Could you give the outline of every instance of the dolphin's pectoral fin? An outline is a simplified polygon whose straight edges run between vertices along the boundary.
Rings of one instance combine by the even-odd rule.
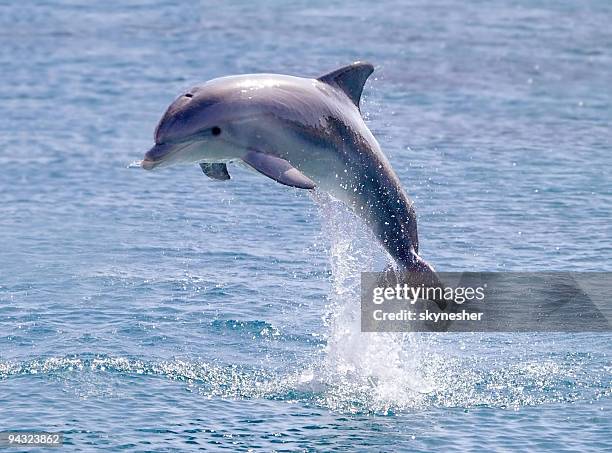
[[[317,80],[339,88],[348,96],[357,107],[359,107],[360,98],[367,78],[372,74],[374,68],[370,63],[362,62],[356,62],[352,64],[341,68],[320,77]]]
[[[227,167],[225,163],[199,163],[200,166],[205,175],[213,179],[222,181],[229,180],[230,176],[228,172]]]
[[[315,189],[315,183],[285,160],[275,156],[256,151],[250,151],[243,157],[243,161],[259,172],[282,184],[303,189]]]

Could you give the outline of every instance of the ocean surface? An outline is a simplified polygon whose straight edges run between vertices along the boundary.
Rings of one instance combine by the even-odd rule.
[[[230,167],[232,181],[221,183],[206,178],[197,166],[177,167],[153,173],[127,167],[153,145],[153,129],[169,103],[185,88],[218,76],[266,71],[314,77],[361,58],[377,66],[365,89],[362,111],[409,194],[416,202],[422,255],[440,271],[612,271],[612,3],[608,1],[351,1],[163,2],[8,1],[0,3],[0,430],[62,431],[69,450],[189,451],[194,449],[240,451],[441,451],[612,450],[612,334],[365,334],[359,328],[359,272],[383,269],[387,259],[369,233],[339,203],[325,196],[288,188],[237,167]]]

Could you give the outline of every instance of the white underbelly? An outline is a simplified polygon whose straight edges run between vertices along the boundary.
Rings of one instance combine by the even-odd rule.
[[[358,175],[333,151],[325,150],[313,150],[310,154],[311,158],[298,163],[298,169],[316,183],[317,189],[327,193],[351,206],[352,207],[356,202],[355,182],[360,180]]]

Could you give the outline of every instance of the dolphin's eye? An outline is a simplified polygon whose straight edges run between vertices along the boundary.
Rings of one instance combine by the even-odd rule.
[[[187,93],[183,96],[190,98],[194,97],[193,96],[193,94],[191,93]]]
[[[211,130],[213,136],[219,136],[221,133],[222,132],[220,127],[216,126],[214,126]]]

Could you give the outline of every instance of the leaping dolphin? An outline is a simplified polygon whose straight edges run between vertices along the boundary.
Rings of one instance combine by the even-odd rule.
[[[413,203],[402,188],[399,179],[361,116],[359,104],[365,82],[374,70],[370,63],[356,62],[315,79],[275,74],[251,74],[217,78],[192,88],[177,98],[168,108],[155,130],[155,146],[145,154],[140,166],[148,170],[180,163],[198,163],[206,175],[217,180],[230,180],[226,164],[233,161],[241,161],[255,170],[282,184],[302,189],[320,189],[343,201],[364,221],[399,266],[404,270],[421,273],[429,282],[438,285],[439,281],[432,266],[420,257],[417,230],[417,222]],[[437,301],[443,309],[444,301]]]

